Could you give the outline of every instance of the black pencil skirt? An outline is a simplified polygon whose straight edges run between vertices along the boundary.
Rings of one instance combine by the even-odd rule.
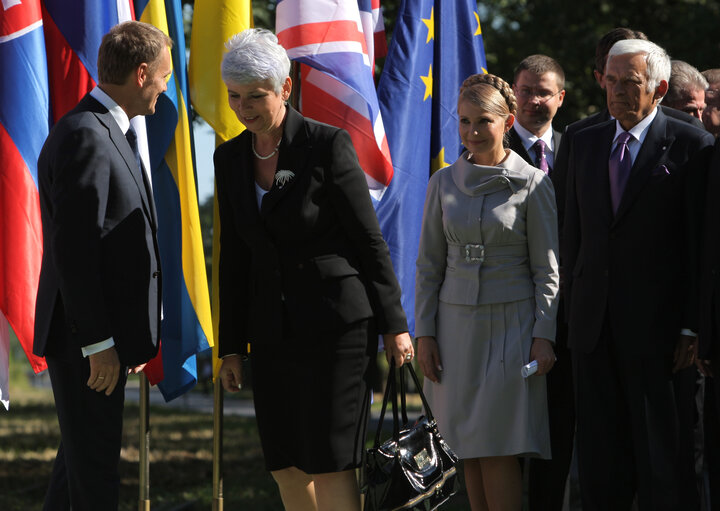
[[[359,467],[364,446],[369,410],[371,384],[377,350],[377,336],[372,321],[365,320],[351,325],[341,331],[308,335],[290,334],[273,347],[251,346],[250,356],[256,418],[267,470],[273,471],[295,466],[309,474],[316,474],[342,471]]]

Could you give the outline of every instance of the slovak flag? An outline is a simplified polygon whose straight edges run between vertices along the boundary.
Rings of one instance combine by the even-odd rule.
[[[301,108],[303,115],[344,129],[349,132],[368,183],[370,193],[375,201],[380,201],[392,179],[393,168],[373,78],[374,56],[370,55],[357,0],[280,0],[277,5],[276,18],[276,31],[280,43],[286,50],[291,59],[304,64],[301,69]]]
[[[46,368],[44,360],[32,355],[32,349],[36,294],[42,255],[42,236],[37,179],[37,158],[49,130],[49,108],[48,81],[40,0],[2,0],[0,11],[0,352],[0,400],[7,405],[8,344],[6,320],[12,326],[36,373]]]

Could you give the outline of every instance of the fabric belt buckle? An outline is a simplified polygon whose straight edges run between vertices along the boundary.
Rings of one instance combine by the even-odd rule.
[[[484,253],[484,245],[468,243],[464,246],[465,260],[467,262],[477,262],[482,263],[484,260],[485,251]]]

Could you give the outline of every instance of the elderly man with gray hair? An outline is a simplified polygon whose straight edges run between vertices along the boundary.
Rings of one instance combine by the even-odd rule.
[[[696,68],[685,62],[680,60],[671,60],[671,73],[668,91],[663,101],[666,106],[685,112],[698,119],[702,119],[703,112],[705,108],[705,92],[708,87],[708,82],[704,77]]]
[[[572,351],[577,411],[577,445],[583,510],[629,510],[636,494],[640,510],[680,510],[677,417],[672,385],[672,373],[692,364],[694,355],[697,302],[696,283],[691,270],[696,267],[703,183],[701,179],[712,149],[713,136],[664,114],[657,106],[667,91],[672,66],[665,50],[647,40],[623,40],[614,44],[609,53],[604,77],[609,111],[614,119],[577,132],[569,155],[563,255],[566,300],[569,323],[568,343]]]

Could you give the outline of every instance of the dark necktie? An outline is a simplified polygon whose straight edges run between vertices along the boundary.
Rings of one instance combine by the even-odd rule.
[[[125,134],[127,140],[133,152],[139,170],[144,174],[142,162],[138,147],[137,140],[137,135],[132,125],[131,125]]]
[[[156,214],[151,184],[145,171],[139,151],[137,141],[137,135],[132,125],[131,124],[125,135],[128,142],[132,150],[145,187],[146,198],[150,208],[150,213],[154,223],[156,223]]]
[[[627,132],[623,132],[618,136],[615,148],[612,152],[608,163],[609,172],[610,190],[613,212],[616,213],[618,209],[631,169],[632,165],[631,157],[628,148],[628,142],[632,136]]]
[[[549,172],[549,168],[547,160],[545,151],[547,146],[546,146],[545,142],[539,139],[533,144],[532,148],[534,149],[536,156],[536,166],[546,174],[550,173]]]

